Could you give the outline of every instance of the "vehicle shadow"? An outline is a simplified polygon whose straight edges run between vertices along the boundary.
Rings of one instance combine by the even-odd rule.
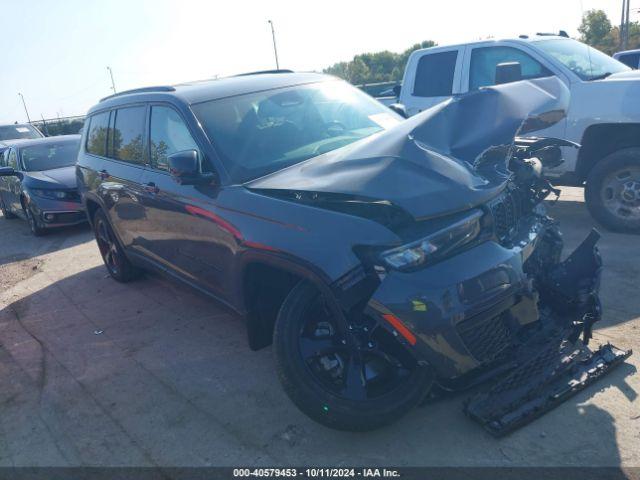
[[[620,389],[628,400],[635,400],[636,392],[625,380],[636,371],[632,365],[623,365],[554,410],[505,438],[495,440],[462,414],[461,407],[469,392],[444,398],[413,411],[392,426],[365,434],[338,432],[316,424],[300,413],[285,395],[277,379],[271,350],[249,351],[244,324],[207,298],[161,277],[150,275],[127,285],[112,280],[101,265],[62,277],[51,284],[36,276],[31,283],[43,286],[11,301],[0,313],[0,350],[6,353],[0,371],[0,398],[12,432],[0,446],[22,454],[13,464],[40,464],[105,465],[140,465],[151,460],[157,465],[186,464],[193,466],[228,465],[341,465],[470,467],[471,478],[498,467],[620,466],[618,424],[608,410],[615,412],[620,423],[620,398],[609,390]],[[592,478],[587,468],[580,480]],[[38,443],[38,449],[21,447]]]
[[[0,212],[0,265],[6,264],[53,252],[62,248],[69,248],[88,241],[93,238],[89,223],[68,227],[52,229],[40,237],[36,237],[31,234],[27,222],[20,219],[5,220]]]

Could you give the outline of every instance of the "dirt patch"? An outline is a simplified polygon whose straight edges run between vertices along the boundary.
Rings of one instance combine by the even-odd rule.
[[[34,258],[27,258],[17,255],[10,257],[3,257],[0,261],[0,291],[3,291],[17,284],[18,283],[31,277],[39,272],[43,263],[42,259]]]

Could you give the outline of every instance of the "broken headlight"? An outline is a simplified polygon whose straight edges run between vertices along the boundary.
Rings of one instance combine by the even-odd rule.
[[[382,252],[379,256],[386,266],[398,270],[411,270],[440,259],[453,251],[474,240],[480,234],[482,212],[477,210],[468,216],[447,227],[416,241]]]

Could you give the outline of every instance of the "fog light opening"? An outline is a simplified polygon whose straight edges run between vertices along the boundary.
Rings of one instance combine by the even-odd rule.
[[[47,222],[53,222],[55,219],[55,214],[51,213],[45,213],[43,216],[44,220]]]

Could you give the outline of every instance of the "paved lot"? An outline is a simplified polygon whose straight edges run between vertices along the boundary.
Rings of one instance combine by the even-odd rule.
[[[135,465],[189,466],[274,464],[484,466],[556,465],[640,466],[640,381],[635,373],[640,359],[640,237],[605,232],[601,246],[606,265],[602,291],[607,317],[598,327],[595,338],[638,351],[628,364],[532,424],[502,440],[493,439],[460,413],[465,394],[414,410],[396,425],[372,433],[352,434],[331,431],[308,420],[289,401],[277,382],[270,348],[256,353],[248,350],[243,322],[220,309],[215,303],[163,278],[149,276],[125,287],[108,278],[88,228],[77,228],[39,238],[30,237],[25,222],[0,220],[0,466]],[[568,246],[573,248],[593,226],[578,189],[565,189],[564,199],[551,210],[563,226]]]

